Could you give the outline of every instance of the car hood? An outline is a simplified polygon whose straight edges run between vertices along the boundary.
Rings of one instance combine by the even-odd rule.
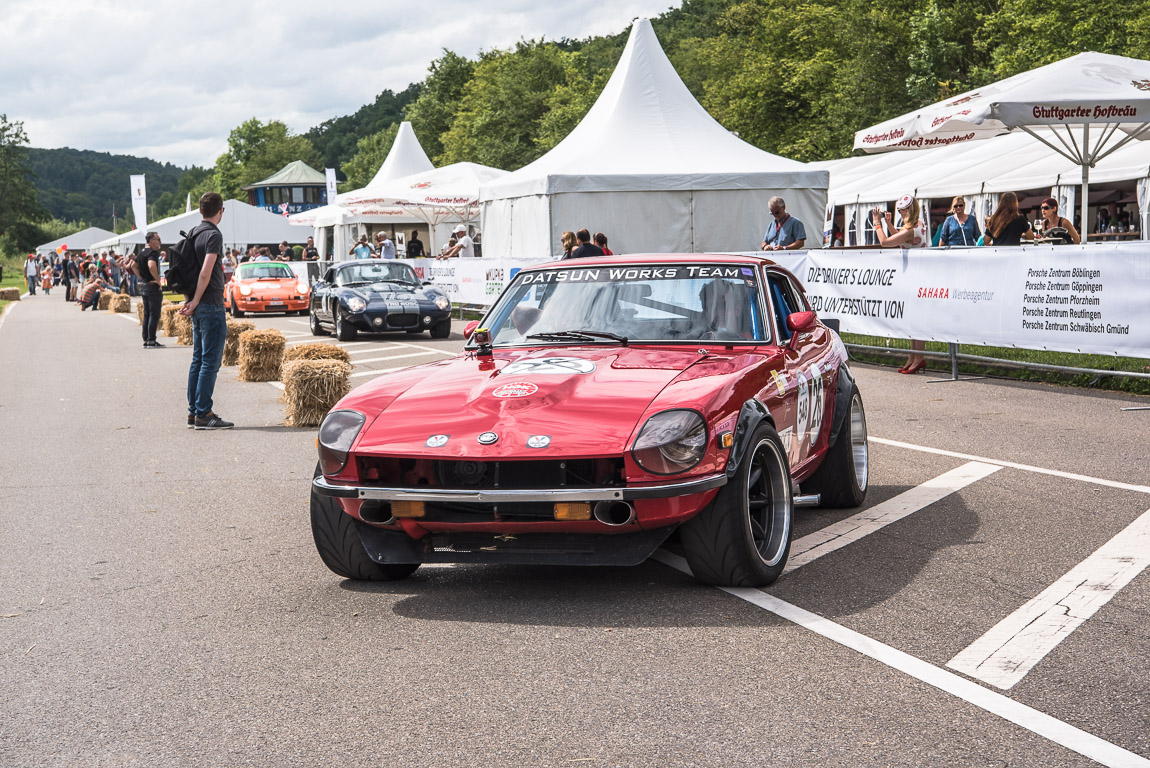
[[[346,288],[344,290],[346,294],[354,294],[369,302],[377,300],[386,301],[407,301],[426,298],[421,287],[402,284],[384,282]]]
[[[389,403],[361,437],[356,451],[393,455],[483,458],[509,457],[532,458],[621,455],[649,403],[674,379],[701,359],[696,349],[638,348],[604,345],[595,347],[497,350],[492,358],[462,356],[427,367],[428,374]],[[546,447],[527,447],[528,440],[536,435],[549,437]],[[491,431],[499,437],[492,445],[479,444],[478,435]],[[431,436],[448,435],[448,439],[439,447],[428,447]],[[386,377],[376,385],[387,388]]]

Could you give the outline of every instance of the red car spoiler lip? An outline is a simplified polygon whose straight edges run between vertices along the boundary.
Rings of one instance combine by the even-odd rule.
[[[469,502],[480,503],[608,501],[667,498],[704,492],[726,485],[728,478],[725,472],[675,483],[644,486],[620,487],[534,489],[473,489],[400,488],[333,484],[321,475],[313,480],[313,487],[321,496],[366,500],[387,500]]]

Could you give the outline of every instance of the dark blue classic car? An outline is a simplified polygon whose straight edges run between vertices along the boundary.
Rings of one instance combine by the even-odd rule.
[[[361,260],[332,265],[312,288],[309,313],[311,332],[315,335],[328,335],[330,326],[340,341],[354,340],[358,332],[406,331],[411,334],[429,330],[432,338],[447,338],[451,332],[450,301],[444,290],[430,284],[421,284],[412,267],[404,262],[388,260]]]

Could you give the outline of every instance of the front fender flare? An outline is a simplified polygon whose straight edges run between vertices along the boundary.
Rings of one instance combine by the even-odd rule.
[[[725,471],[729,478],[734,478],[744,457],[749,450],[751,437],[755,430],[764,420],[774,426],[775,422],[767,406],[754,397],[745,402],[740,410],[734,433],[734,440],[727,466]]]

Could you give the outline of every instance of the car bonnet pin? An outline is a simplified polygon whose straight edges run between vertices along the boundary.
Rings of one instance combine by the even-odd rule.
[[[483,445],[490,445],[495,443],[498,439],[497,433],[489,431],[480,434],[477,438],[478,442]]]
[[[426,447],[436,448],[441,447],[447,443],[450,436],[443,434],[436,435],[433,435],[428,438],[426,442]]]

